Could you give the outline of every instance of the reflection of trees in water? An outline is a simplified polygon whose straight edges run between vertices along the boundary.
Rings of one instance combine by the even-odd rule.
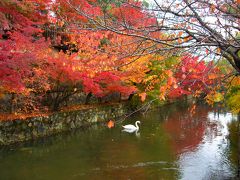
[[[84,127],[70,131],[62,132],[48,137],[44,137],[40,138],[30,141],[20,143],[11,145],[9,146],[4,146],[0,147],[0,157],[13,154],[15,152],[21,152],[26,155],[32,156],[34,153],[34,156],[39,157],[43,156],[44,155],[54,153],[58,151],[63,151],[68,148],[69,149],[70,147],[75,148],[72,146],[81,146],[83,141],[82,142],[83,137],[88,143],[86,144],[89,146],[94,145],[95,147],[97,142],[95,142],[95,141],[98,136],[99,138],[99,136],[105,128],[104,125],[94,124],[96,125],[93,125],[88,127]],[[78,144],[74,143],[77,141],[81,142]],[[99,143],[99,147],[101,147],[100,141]],[[98,152],[97,148],[96,150],[96,154]],[[97,129],[99,130],[97,131],[93,131]]]
[[[229,135],[228,137],[230,142],[230,146],[229,144],[230,150],[229,157],[230,161],[234,164],[238,172],[238,177],[240,177],[239,167],[240,165],[240,147],[240,140],[239,138],[240,134],[239,129],[240,131],[239,125],[240,119],[240,115],[238,115],[238,119],[236,120],[231,121],[228,125]]]
[[[199,105],[195,106],[194,103],[187,108],[176,107],[176,109],[170,113],[167,112],[166,120],[164,124],[164,127],[166,131],[169,135],[171,139],[171,143],[173,148],[176,153],[180,153],[186,150],[191,151],[195,150],[203,139],[204,135],[206,131],[211,134],[216,134],[218,126],[217,126],[216,122],[211,122],[211,124],[208,124],[208,112],[212,110],[211,108],[206,106],[207,105]]]

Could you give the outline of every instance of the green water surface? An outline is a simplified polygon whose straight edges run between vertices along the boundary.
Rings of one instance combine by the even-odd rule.
[[[0,180],[62,180],[101,179],[174,179],[198,180],[203,179],[230,179],[236,178],[237,164],[237,160],[236,147],[230,143],[229,127],[231,123],[236,122],[236,117],[221,108],[212,108],[205,105],[198,105],[195,109],[194,105],[174,104],[142,114],[136,114],[121,122],[118,122],[114,128],[110,129],[104,124],[98,124],[86,129],[80,129],[76,131],[42,139],[36,141],[9,147],[0,147]],[[127,124],[132,124],[137,120],[141,121],[140,131],[131,133],[123,132],[121,126]]]

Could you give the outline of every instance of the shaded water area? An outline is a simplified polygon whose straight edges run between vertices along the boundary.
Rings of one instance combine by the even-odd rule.
[[[7,180],[52,180],[107,179],[183,179],[191,180],[204,179],[236,179],[238,162],[237,155],[237,118],[223,108],[222,107],[212,108],[205,105],[187,105],[183,103],[168,105],[163,107],[143,114],[136,114],[124,121],[119,123],[112,129],[107,128],[105,124],[94,125],[87,129],[80,129],[73,132],[46,138],[12,147],[2,147],[0,150],[0,179]],[[140,130],[131,134],[123,131],[121,126],[129,123],[133,124],[137,120],[141,120]]]

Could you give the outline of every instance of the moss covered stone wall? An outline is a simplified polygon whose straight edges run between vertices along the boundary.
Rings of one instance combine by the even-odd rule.
[[[127,113],[127,107],[124,103],[120,104],[116,103],[117,104],[111,104],[94,107],[87,109],[77,110],[65,112],[60,112],[54,113],[50,115],[41,117],[36,117],[28,118],[24,120],[17,119],[9,121],[0,121],[0,145],[6,145],[24,141],[35,139],[40,137],[49,136],[61,132],[93,124],[94,123],[106,121],[119,117]]]

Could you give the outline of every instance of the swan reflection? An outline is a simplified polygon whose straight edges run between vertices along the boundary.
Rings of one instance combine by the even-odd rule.
[[[122,132],[133,133],[135,132],[136,137],[140,138],[138,137],[140,137],[140,132],[139,131],[135,129],[136,130],[132,129],[123,129]]]

